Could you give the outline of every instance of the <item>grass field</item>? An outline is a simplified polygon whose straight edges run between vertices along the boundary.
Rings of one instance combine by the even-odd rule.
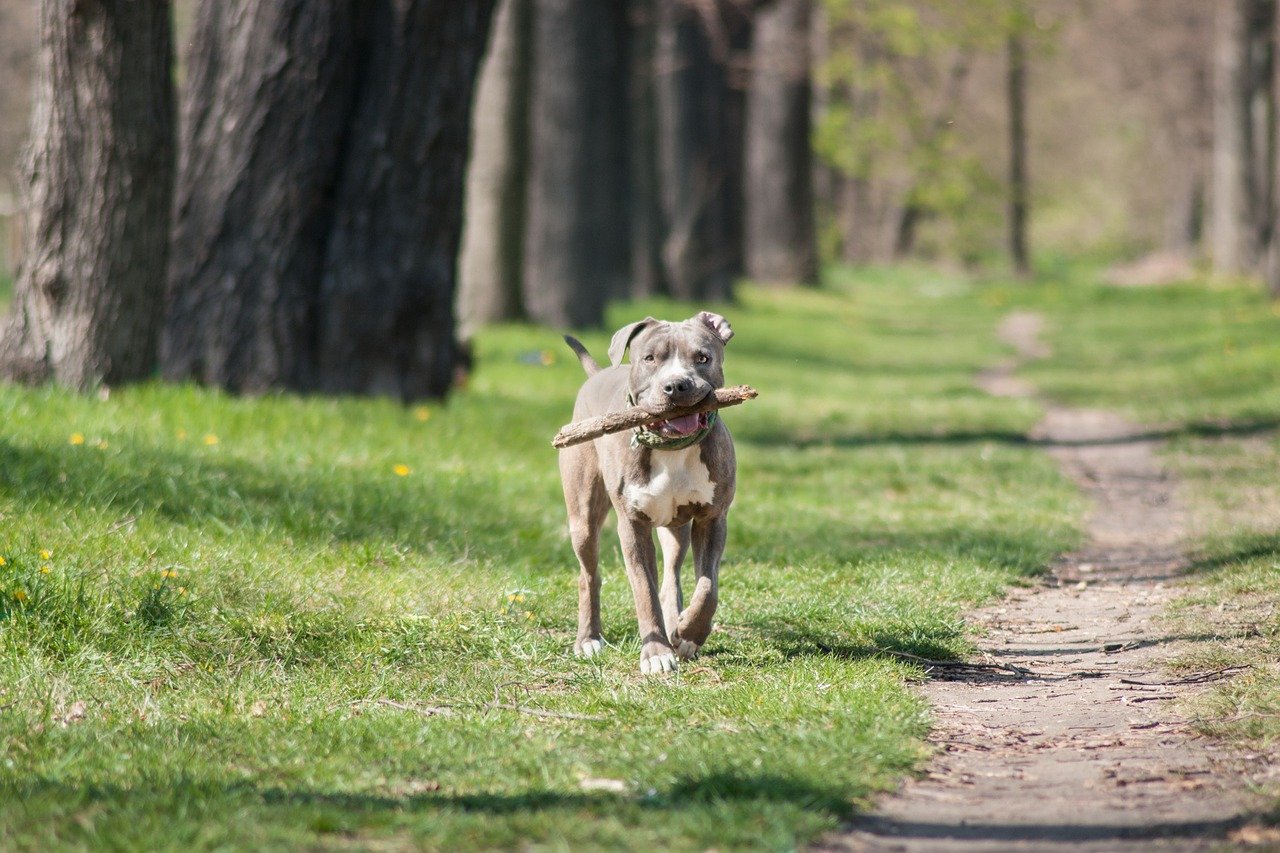
[[[479,340],[480,370],[448,404],[406,409],[388,402],[278,397],[243,400],[189,387],[144,385],[89,399],[51,390],[0,389],[0,732],[0,847],[150,849],[281,846],[790,848],[829,829],[919,761],[928,714],[909,688],[918,671],[884,651],[944,656],[967,651],[959,614],[1041,567],[1075,540],[1081,501],[1042,453],[1015,440],[1038,416],[1032,404],[989,399],[972,388],[972,373],[1002,355],[991,333],[1006,304],[954,277],[901,272],[839,273],[825,292],[745,291],[740,304],[722,308],[738,332],[728,351],[728,381],[754,383],[762,398],[725,415],[739,446],[739,499],[732,514],[719,624],[701,660],[672,677],[642,678],[629,591],[611,538],[603,556],[606,655],[591,662],[572,658],[576,582],[549,436],[568,418],[581,370],[554,333],[527,327],[498,328]],[[614,325],[641,316],[686,317],[689,308],[653,302],[616,308]],[[607,333],[586,338],[602,355]]]

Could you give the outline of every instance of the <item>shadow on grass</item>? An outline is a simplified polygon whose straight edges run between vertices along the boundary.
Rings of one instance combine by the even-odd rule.
[[[1260,559],[1269,559],[1280,564],[1280,532],[1273,533],[1257,533],[1236,537],[1229,549],[1193,560],[1186,569],[1185,573],[1212,573],[1242,563]]]
[[[311,541],[385,541],[405,544],[451,557],[501,558],[517,551],[563,561],[558,541],[536,502],[506,502],[501,513],[493,511],[493,497],[499,488],[498,476],[472,472],[458,478],[424,470],[413,482],[381,471],[354,469],[314,471],[298,466],[261,466],[239,459],[134,445],[104,453],[85,448],[62,451],[13,444],[0,438],[0,495],[22,506],[83,509],[123,516],[155,515],[179,525],[239,528],[251,533],[282,529],[292,536]]]
[[[141,809],[180,810],[188,819],[213,820],[232,814],[252,827],[289,827],[304,833],[358,833],[367,840],[378,834],[396,835],[411,833],[421,841],[467,843],[476,840],[474,824],[463,824],[451,833],[448,823],[451,816],[479,815],[492,819],[483,832],[490,842],[502,845],[539,840],[528,836],[530,827],[541,827],[563,840],[570,826],[582,827],[585,818],[612,818],[623,825],[671,836],[677,842],[684,827],[706,836],[705,819],[725,816],[725,805],[733,812],[757,814],[778,806],[816,816],[815,825],[835,826],[856,816],[848,793],[835,786],[815,785],[787,775],[715,773],[679,779],[662,790],[632,793],[570,792],[536,789],[479,793],[428,792],[402,795],[318,790],[305,787],[260,787],[251,782],[222,784],[181,779],[153,788],[107,784],[70,785],[46,780],[25,781],[7,787],[15,803],[50,803],[55,811],[94,809],[107,813]],[[653,824],[664,816],[671,820],[684,815],[686,823]],[[530,816],[548,820],[543,825],[529,823]]]
[[[1180,438],[1208,438],[1247,437],[1280,430],[1280,418],[1265,418],[1237,422],[1198,422],[1161,426],[1108,437],[1073,440],[1053,440],[1037,438],[1012,430],[988,429],[959,429],[935,432],[909,431],[873,433],[832,432],[819,435],[800,435],[784,430],[752,430],[749,426],[735,431],[735,439],[766,448],[788,447],[798,449],[817,447],[855,448],[899,445],[950,446],[990,443],[1039,448],[1112,446],[1142,443]]]

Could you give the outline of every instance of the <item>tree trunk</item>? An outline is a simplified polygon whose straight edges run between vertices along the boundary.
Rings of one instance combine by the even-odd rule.
[[[318,388],[325,392],[387,395],[410,399],[444,396],[452,383],[457,357],[453,312],[473,87],[486,39],[492,4],[451,0],[391,0],[370,13],[374,29],[344,151],[344,161],[327,239],[318,328]]]
[[[154,371],[162,316],[174,158],[172,48],[169,2],[131,2],[124,0],[47,0],[41,4],[41,42],[31,141],[24,168],[25,209],[24,248],[13,297],[13,308],[0,337],[0,375],[26,382],[52,381],[80,389],[146,377]]]
[[[1235,275],[1251,265],[1253,253],[1250,213],[1251,191],[1252,138],[1250,112],[1251,88],[1249,81],[1249,12],[1253,0],[1222,0],[1217,4],[1214,36],[1213,111],[1214,134],[1212,155],[1211,254],[1215,271]]]
[[[163,349],[166,375],[248,392],[276,388],[388,394],[411,398],[444,394],[456,363],[452,310],[471,92],[492,9],[492,0],[380,0],[376,3],[230,0],[201,5],[189,59],[171,280],[171,305]]]
[[[1024,35],[1012,32],[1007,39],[1007,85],[1009,141],[1009,245],[1012,264],[1016,275],[1025,278],[1031,273],[1027,244],[1028,189],[1027,162],[1027,137],[1025,123],[1026,101],[1026,67]]]
[[[469,340],[481,325],[524,317],[521,277],[524,241],[525,189],[528,155],[528,105],[530,54],[531,0],[502,0],[495,15],[490,43],[478,80],[472,124],[472,146],[468,169],[462,249],[459,264],[458,318],[460,339]]]
[[[759,12],[755,20],[751,78],[747,107],[745,188],[746,216],[745,246],[747,275],[756,280],[775,283],[811,283],[817,280],[818,268],[814,214],[811,130],[811,96],[809,58],[809,0],[781,0]]]
[[[317,3],[301,0],[224,0],[200,4],[187,60],[188,78],[182,100],[182,141],[177,180],[170,305],[162,349],[163,372],[170,379],[190,378],[236,392],[259,392],[272,388],[307,390],[315,387],[315,345],[319,290],[335,195],[362,66],[363,20],[354,1]]]
[[[739,254],[733,235],[731,198],[741,174],[732,150],[728,148],[731,104],[727,64],[729,45],[725,40],[718,60],[707,21],[701,16],[699,6],[689,0],[659,0],[656,57],[657,151],[663,225],[662,257],[665,276],[673,295],[686,300],[728,299],[731,295],[733,273]]]
[[[532,320],[558,327],[601,326],[607,298],[626,291],[628,224],[623,185],[625,173],[625,58],[621,49],[625,23],[625,4],[596,0],[536,0],[533,36],[533,78],[530,108],[531,129],[524,272],[527,311]]]
[[[665,280],[661,254],[662,222],[658,190],[655,82],[657,72],[655,56],[658,9],[656,0],[629,0],[630,29],[629,72],[629,151],[630,179],[627,192],[630,206],[632,295],[640,297],[667,294],[669,289]]]

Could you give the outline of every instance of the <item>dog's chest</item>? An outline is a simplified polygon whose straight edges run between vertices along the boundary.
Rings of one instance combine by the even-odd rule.
[[[650,475],[647,482],[628,484],[624,489],[624,498],[631,509],[642,513],[656,526],[665,526],[675,519],[678,509],[691,504],[710,504],[714,501],[715,483],[711,480],[709,470],[702,460],[700,446],[695,446],[675,451],[655,451],[651,453]]]

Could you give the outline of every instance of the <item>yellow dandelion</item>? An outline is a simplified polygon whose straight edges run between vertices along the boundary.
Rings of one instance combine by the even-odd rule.
[[[69,443],[72,445],[83,445],[85,441],[84,434],[78,433],[72,433],[69,438]]]
[[[532,620],[534,617],[534,613],[531,611],[527,611],[526,610],[525,615],[526,620]]]
[[[523,594],[516,594],[514,598],[515,602],[523,602],[525,598]]]
[[[42,560],[50,560],[53,556],[52,552],[48,549],[42,549],[39,551],[39,555]]]
[[[176,578],[177,574],[176,570],[164,570],[161,574],[161,578]]]
[[[17,602],[25,602],[28,600],[28,596],[25,590],[21,589],[14,590],[13,597]]]
[[[179,586],[177,591],[179,596],[183,596],[185,595],[187,591],[185,587],[184,587]]]
[[[45,574],[51,574],[51,566],[47,565],[42,565],[40,569],[40,573]]]
[[[4,557],[0,556],[0,566],[4,566],[7,562],[7,561]]]
[[[418,406],[413,411],[413,417],[420,422],[425,422],[429,420],[431,416],[431,412],[429,408],[425,406]]]
[[[214,434],[210,433],[205,435],[203,438],[204,445],[209,446],[213,446],[219,444],[219,438]]]
[[[107,449],[109,445],[107,440],[103,439],[99,439],[95,444],[98,449],[103,450]]]
[[[412,470],[406,465],[401,463],[393,466],[392,470],[397,476],[404,477],[408,475]]]

